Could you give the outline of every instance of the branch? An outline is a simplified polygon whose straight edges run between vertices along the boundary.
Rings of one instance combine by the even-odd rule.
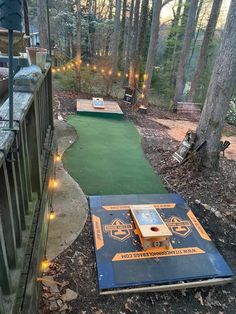
[[[174,0],[164,0],[162,4],[162,8],[166,5],[172,1]]]

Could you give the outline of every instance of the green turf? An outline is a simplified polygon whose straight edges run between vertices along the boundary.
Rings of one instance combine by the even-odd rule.
[[[64,165],[72,177],[79,183],[85,194],[90,195],[132,194],[168,193],[163,187],[158,176],[156,176],[147,160],[145,158],[141,145],[141,139],[132,123],[125,120],[118,120],[92,117],[80,116],[69,116],[68,122],[77,129],[78,139],[65,153],[63,159]]]

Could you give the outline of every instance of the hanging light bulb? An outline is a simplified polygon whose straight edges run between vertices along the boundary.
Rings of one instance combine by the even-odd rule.
[[[95,66],[93,66],[93,70],[96,71],[97,69],[97,67]]]
[[[109,70],[108,75],[111,76],[112,74],[112,70]]]
[[[121,77],[121,73],[119,71],[117,74],[118,77]]]
[[[56,71],[53,67],[52,72],[53,73],[57,72]]]
[[[127,72],[125,75],[127,79],[129,75],[128,74]]]
[[[61,158],[60,154],[56,154],[55,159],[55,161],[59,162],[60,160],[61,162]]]
[[[88,63],[85,65],[88,67],[91,65]]]
[[[49,266],[49,261],[46,256],[45,256],[43,260],[42,261],[42,269],[44,273],[48,268]]]
[[[137,74],[135,74],[135,78],[138,79],[139,77],[139,75]]]
[[[51,209],[49,214],[49,218],[50,220],[54,220],[56,215],[55,216],[55,211],[52,209]]]
[[[103,69],[101,69],[101,73],[104,73],[106,71]]]

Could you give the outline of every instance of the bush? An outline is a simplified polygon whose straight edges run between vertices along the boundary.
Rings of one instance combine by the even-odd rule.
[[[236,125],[236,99],[232,99],[230,102],[228,111],[226,117],[226,119],[229,124]]]

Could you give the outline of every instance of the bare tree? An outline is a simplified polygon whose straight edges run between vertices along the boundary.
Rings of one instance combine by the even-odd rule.
[[[137,45],[135,56],[135,80],[138,81],[139,79],[140,66],[141,58],[142,53],[144,44],[147,22],[148,10],[149,0],[144,0],[142,1],[141,14],[139,26],[139,32],[138,36]],[[134,85],[137,85],[137,81],[136,84]]]
[[[48,34],[47,23],[47,12],[46,1],[42,1],[38,0],[37,2],[38,6],[38,22],[39,30],[40,46],[44,48],[48,48],[49,46]]]
[[[147,106],[148,102],[148,97],[150,89],[152,77],[153,69],[155,63],[156,51],[158,40],[159,29],[160,21],[160,13],[162,5],[162,0],[154,2],[152,19],[151,32],[150,40],[146,65],[145,72],[144,80],[143,97],[144,95],[143,101],[143,105]]]
[[[128,28],[128,32],[125,45],[126,46],[125,53],[125,58],[124,75],[125,73],[124,80],[124,84],[126,81],[126,74],[128,74],[128,70],[130,61],[130,49],[132,37],[132,30],[133,16],[134,4],[134,0],[131,1],[130,10],[129,19]]]
[[[77,43],[76,60],[76,86],[78,91],[82,90],[81,89],[81,75],[80,77],[81,59],[81,1],[79,0],[77,0]]]
[[[230,6],[224,31],[221,43],[214,66],[205,102],[197,130],[197,133],[199,140],[206,140],[206,144],[201,152],[201,162],[203,166],[212,169],[217,170],[219,164],[220,142],[225,119],[229,104],[236,82],[236,26],[236,1],[232,1]]]
[[[112,69],[113,77],[117,69],[118,61],[118,46],[120,35],[120,22],[121,4],[121,0],[116,0],[116,6],[115,21],[114,32],[112,48]]]
[[[119,48],[119,67],[121,67],[124,55],[123,54],[124,49],[122,48],[124,47],[125,31],[126,14],[127,8],[127,0],[123,0],[122,14],[121,27],[120,37]]]
[[[189,52],[191,47],[191,43],[193,38],[196,26],[196,15],[197,11],[198,3],[199,0],[191,0],[188,17],[183,43],[182,49],[180,55],[177,74],[176,77],[176,85],[174,99],[174,106],[176,109],[177,103],[177,102],[181,100],[182,97],[185,84],[185,72],[188,59]]]
[[[28,4],[27,0],[23,0],[23,4],[24,20],[25,34],[27,37],[27,38],[26,42],[28,47],[30,46],[30,37],[29,39],[30,34],[29,19]]]
[[[223,0],[214,0],[212,7],[211,12],[208,23],[205,33],[201,48],[197,66],[192,80],[191,85],[190,91],[188,97],[188,101],[192,102],[194,99],[199,83],[206,61],[208,53],[208,48],[211,41],[214,35],[215,30],[220,10],[222,3]]]
[[[129,86],[134,88],[135,86],[135,56],[138,38],[139,17],[140,4],[140,0],[136,0],[135,4],[134,13],[134,18],[132,28],[132,36],[130,52],[130,58],[129,77]]]

